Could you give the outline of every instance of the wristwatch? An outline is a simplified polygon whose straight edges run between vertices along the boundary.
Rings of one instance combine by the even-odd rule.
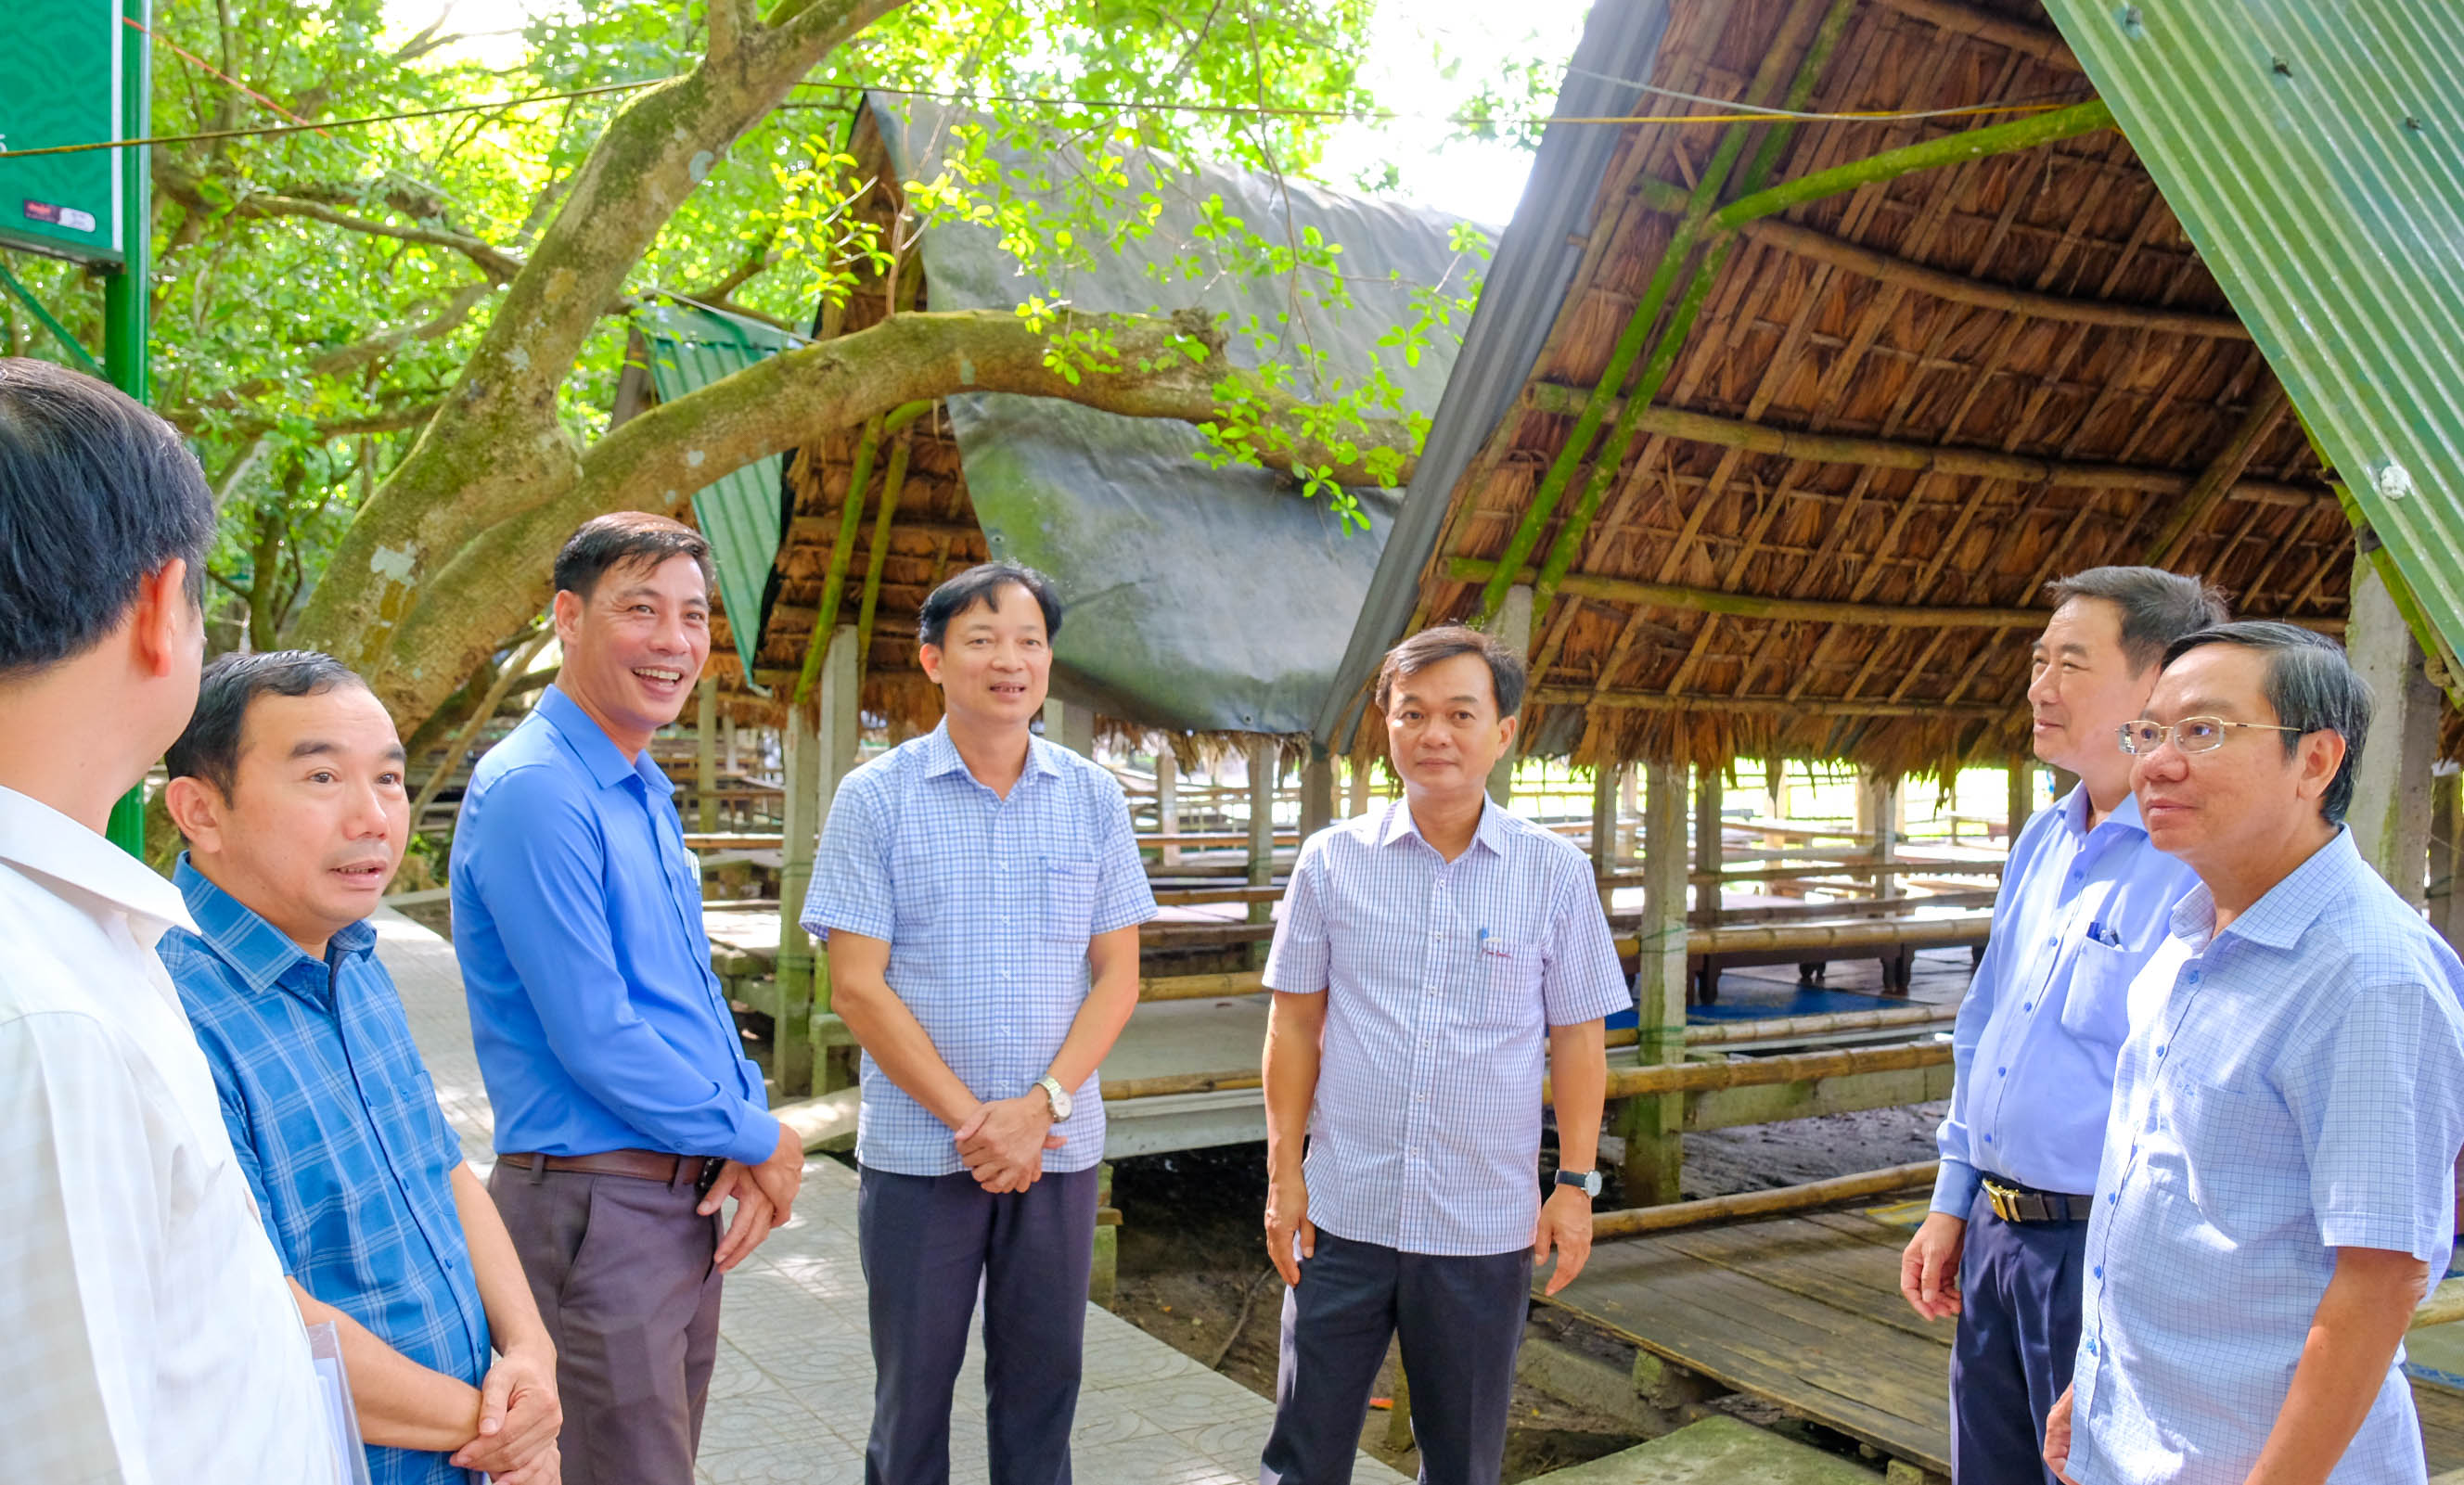
[[[1601,1175],[1595,1170],[1576,1172],[1560,1169],[1555,1176],[1556,1186],[1577,1188],[1583,1191],[1587,1198],[1596,1198],[1602,1187]]]
[[[1041,1087],[1046,1092],[1054,1123],[1065,1122],[1069,1119],[1072,1109],[1072,1101],[1068,1092],[1064,1089],[1057,1079],[1048,1074],[1037,1081],[1034,1086]]]

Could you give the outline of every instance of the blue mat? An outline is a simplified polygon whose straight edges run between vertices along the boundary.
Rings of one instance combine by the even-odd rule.
[[[1904,998],[1828,990],[1816,987],[1777,985],[1766,980],[1751,981],[1724,977],[1719,1001],[1713,1005],[1688,1007],[1688,1023],[1727,1022],[1797,1015],[1875,1010],[1909,1004]]]

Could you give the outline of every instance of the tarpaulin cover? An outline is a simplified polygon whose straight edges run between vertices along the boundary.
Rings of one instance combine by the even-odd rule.
[[[1397,493],[1355,491],[1372,528],[1348,531],[1323,500],[1304,498],[1297,481],[1281,471],[1202,465],[1203,435],[1181,422],[1124,417],[1064,403],[1001,394],[962,394],[946,400],[971,496],[992,555],[1035,566],[1054,578],[1068,606],[1055,651],[1054,693],[1124,720],[1182,731],[1298,733],[1310,730],[1345,648],[1399,503]],[[1165,204],[1151,236],[1106,245],[1060,289],[1075,309],[1099,313],[1164,313],[1194,306],[1272,325],[1292,306],[1289,281],[1225,269],[1193,280],[1155,272],[1202,245],[1192,234],[1210,197],[1274,243],[1311,227],[1337,245],[1352,303],[1338,312],[1307,301],[1308,336],[1333,377],[1363,377],[1377,355],[1414,411],[1434,411],[1453,362],[1452,335],[1441,332],[1414,367],[1375,341],[1412,317],[1412,290],[1463,282],[1484,265],[1449,247],[1455,218],[1228,169],[1144,177],[1132,165],[1132,197],[1151,181]],[[922,251],[932,309],[1011,308],[1045,287],[1023,275],[987,228],[936,224],[924,232]],[[905,180],[933,178],[947,136],[935,105],[874,98],[871,102],[894,167]],[[1076,164],[1055,157],[1026,158],[993,149],[1020,194],[1055,190]],[[1228,353],[1237,364],[1259,365],[1261,355],[1236,329]]]

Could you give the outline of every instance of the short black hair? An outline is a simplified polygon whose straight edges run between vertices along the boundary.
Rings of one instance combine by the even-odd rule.
[[[2057,606],[2078,597],[2101,600],[2115,605],[2121,616],[2121,646],[2134,672],[2143,672],[2165,662],[2168,646],[2189,633],[2225,624],[2231,617],[2220,591],[2200,578],[2151,567],[2116,565],[2091,568],[2046,584]]]
[[[1376,680],[1375,698],[1381,711],[1387,708],[1395,681],[1459,655],[1478,654],[1487,666],[1500,719],[1519,712],[1529,675],[1525,660],[1497,639],[1484,632],[1460,623],[1444,623],[1425,629],[1394,646],[1385,656]]]
[[[187,562],[187,595],[193,603],[202,597],[205,559],[216,527],[212,497],[200,465],[169,424],[106,382],[46,361],[0,357],[0,678],[18,678],[85,653],[120,624],[134,604],[140,583],[176,558]]]
[[[2321,815],[2331,825],[2343,821],[2353,795],[2354,777],[2365,739],[2373,705],[2367,684],[2352,666],[2343,645],[2314,631],[2276,622],[2247,622],[2209,626],[2173,642],[2164,657],[2167,666],[2197,647],[2220,643],[2260,651],[2268,661],[2262,693],[2282,726],[2299,731],[2277,733],[2287,758],[2296,755],[2302,734],[2330,730],[2342,735],[2347,748],[2339,769],[2321,800]]]
[[[1063,622],[1063,605],[1057,590],[1049,578],[1029,566],[1008,561],[993,561],[971,567],[944,580],[928,595],[920,609],[918,622],[919,644],[942,646],[949,622],[979,602],[997,613],[1000,589],[1013,584],[1024,587],[1041,609],[1048,640],[1057,639]]]
[[[643,512],[617,512],[594,517],[578,528],[560,552],[554,564],[554,586],[557,591],[569,591],[585,600],[591,597],[600,579],[611,569],[632,563],[654,569],[678,555],[693,558],[708,589],[716,587],[709,541],[692,527],[669,517]]]
[[[185,731],[165,756],[167,777],[196,777],[213,786],[227,800],[232,797],[247,712],[255,699],[267,695],[297,697],[325,692],[343,686],[367,687],[364,680],[333,656],[316,651],[287,650],[225,655],[209,663],[203,671],[197,706]]]

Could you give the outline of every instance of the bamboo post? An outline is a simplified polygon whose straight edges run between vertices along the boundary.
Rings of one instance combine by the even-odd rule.
[[[2374,711],[2354,772],[2349,818],[2355,848],[2409,905],[2421,907],[2429,870],[2431,772],[2436,760],[2441,695],[2426,675],[2424,654],[2368,551],[2357,539],[2351,578],[2351,613],[2346,641],[2352,664],[2369,687]]]
[[[1693,869],[1697,879],[1695,910],[1714,922],[1721,906],[1721,888],[1717,880],[1724,866],[1723,773],[1716,765],[1701,765],[1695,771]]]
[[[1159,742],[1155,753],[1155,776],[1157,796],[1159,833],[1169,838],[1178,833],[1178,761],[1168,743]],[[1160,862],[1166,865],[1178,865],[1182,849],[1176,843],[1167,843],[1160,848]]]
[[[1641,770],[1631,763],[1619,771],[1619,836],[1617,851],[1620,860],[1632,860],[1636,854],[1635,838],[1641,817],[1640,791]]]
[[[1042,711],[1046,739],[1090,759],[1093,755],[1093,712],[1089,709],[1049,696]]]
[[[1612,909],[1616,887],[1614,879],[1618,866],[1618,787],[1622,769],[1605,762],[1595,771],[1592,817],[1591,851],[1600,903],[1604,911]]]
[[[1303,841],[1331,824],[1334,815],[1333,759],[1324,749],[1312,743],[1302,775],[1299,830]]]
[[[1639,966],[1636,985],[1638,1003],[1638,1061],[1644,1064],[1676,1063],[1683,1058],[1688,972],[1685,903],[1687,867],[1685,768],[1681,764],[1650,763],[1642,809],[1645,907],[1639,932]],[[1617,1107],[1616,1124],[1624,1140],[1623,1186],[1630,1201],[1642,1206],[1677,1201],[1682,1165],[1683,1097],[1629,1098]]]
[[[728,715],[723,720],[724,754],[724,767],[731,775],[740,774],[741,768],[738,725],[734,715]]]
[[[1485,627],[1491,635],[1514,653],[1528,658],[1534,616],[1533,591],[1528,584],[1509,585],[1502,603]],[[1510,803],[1515,765],[1521,753],[1523,738],[1516,737],[1492,768],[1486,787],[1490,797],[1501,807]]]
[[[696,758],[697,825],[702,834],[714,833],[717,827],[717,751],[716,725],[717,678],[707,673],[698,685],[695,737]]]
[[[825,825],[839,785],[855,766],[860,743],[862,660],[856,625],[843,623],[834,630],[822,674],[813,819],[815,838]],[[851,1084],[853,1066],[823,1050],[829,1038],[814,1034],[813,1022],[829,1014],[831,994],[825,950],[815,950],[811,978],[799,984],[781,972],[781,1027],[792,1019],[800,1034],[792,1042],[781,1030],[781,1089],[811,1087],[814,1093],[829,1093]],[[793,907],[801,912],[801,893]],[[789,906],[782,887],[782,908]],[[783,1054],[792,1045],[793,1057]]]
[[[1922,1162],[1793,1186],[1649,1208],[1604,1212],[1594,1218],[1593,1234],[1596,1242],[1701,1225],[1715,1221],[1805,1210],[1930,1185],[1938,1170],[1938,1162]]]
[[[1350,764],[1349,797],[1346,812],[1348,818],[1355,818],[1367,813],[1369,808],[1374,763],[1355,758]]]
[[[792,1012],[809,994],[802,989],[816,983],[817,966],[813,943],[799,922],[811,881],[820,823],[819,809],[823,776],[823,747],[812,712],[804,707],[789,707],[782,733],[783,788],[779,941],[770,995],[774,1034],[770,1072],[781,1100],[800,1096],[810,1078],[809,1062],[803,1059],[803,1017]],[[790,1082],[791,1073],[801,1073],[804,1082]]]
[[[884,476],[884,486],[872,530],[858,619],[858,663],[860,670],[868,666],[878,599],[896,514],[912,453],[912,440],[902,432],[896,437]]]
[[[1281,751],[1279,739],[1262,735],[1252,740],[1247,760],[1249,802],[1246,881],[1253,887],[1265,887],[1272,884],[1273,856],[1273,815],[1280,765]],[[1252,925],[1271,921],[1271,906],[1257,902],[1249,906],[1247,919]],[[1263,967],[1267,950],[1265,944],[1251,945],[1253,965]]]
[[[2459,865],[2464,865],[2464,775],[2452,770],[2433,776],[2431,796],[2431,875],[2427,902],[2431,926],[2453,947],[2458,942],[2458,928],[2464,928],[2464,914],[2458,913],[2455,887]]]
[[[2035,810],[2037,782],[2036,766],[2033,759],[2013,761],[2008,770],[2005,839],[2006,849],[2015,847],[2017,835]]]

